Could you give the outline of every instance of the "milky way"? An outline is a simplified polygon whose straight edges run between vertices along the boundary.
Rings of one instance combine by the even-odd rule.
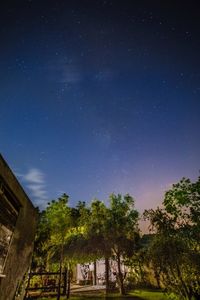
[[[96,197],[105,201],[110,193],[129,193],[136,198],[136,205],[141,211],[145,208],[154,207],[162,201],[164,191],[183,176],[195,179],[199,175],[200,161],[200,59],[200,22],[196,1],[179,6],[180,1],[162,4],[158,1],[141,1],[137,4],[133,1],[35,1],[8,2],[0,5],[0,35],[1,39],[0,56],[0,151],[11,166],[30,197],[37,206],[44,207],[48,201],[59,196],[64,192],[68,194],[73,205],[79,200],[90,201]]]

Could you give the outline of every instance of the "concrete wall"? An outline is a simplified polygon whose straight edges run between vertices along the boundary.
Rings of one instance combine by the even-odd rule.
[[[15,227],[10,246],[8,254],[3,272],[4,277],[0,277],[0,299],[5,300],[22,299],[23,295],[19,296],[18,298],[14,298],[17,287],[22,281],[24,275],[27,271],[30,265],[31,261],[36,225],[36,211],[28,197],[8,166],[0,154],[0,175],[7,186],[14,195],[20,204],[20,208],[19,213]]]

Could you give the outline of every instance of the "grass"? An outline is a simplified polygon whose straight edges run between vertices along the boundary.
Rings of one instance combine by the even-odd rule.
[[[138,299],[153,300],[166,300],[170,298],[165,294],[159,291],[147,290],[135,290],[134,292],[130,293],[132,295],[136,297],[137,295]]]
[[[89,295],[77,296],[73,295],[69,298],[72,300],[88,300],[105,299],[112,300],[110,299],[121,300],[126,300],[130,299],[135,300],[169,300],[170,298],[166,295],[160,291],[148,290],[143,289],[139,290],[135,290],[131,292],[129,292],[129,294],[125,296],[121,296],[118,294],[109,294],[108,296],[96,294],[96,295]],[[65,297],[61,297],[61,300],[66,300],[66,298]],[[47,298],[40,298],[40,300],[47,300]],[[51,300],[56,300],[56,298],[51,298]]]

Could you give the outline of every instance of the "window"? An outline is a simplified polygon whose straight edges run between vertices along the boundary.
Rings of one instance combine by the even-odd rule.
[[[14,230],[17,219],[19,213],[20,205],[14,195],[0,177],[0,274],[2,274],[4,269],[5,264],[7,255],[8,253],[9,247]]]

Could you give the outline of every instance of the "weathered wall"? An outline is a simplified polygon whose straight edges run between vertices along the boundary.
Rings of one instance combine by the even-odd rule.
[[[8,255],[3,273],[5,276],[5,278],[0,278],[0,300],[13,300],[18,284],[21,282],[24,275],[27,271],[30,265],[32,255],[33,247],[36,225],[36,211],[28,197],[2,157],[0,154],[0,175],[4,180],[6,184],[13,193],[19,202],[21,206],[9,250]],[[21,299],[20,297],[16,299]]]

